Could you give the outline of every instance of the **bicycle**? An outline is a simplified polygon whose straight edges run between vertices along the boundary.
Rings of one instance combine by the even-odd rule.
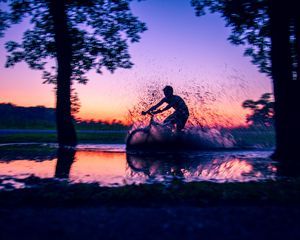
[[[173,124],[169,122],[161,124],[154,120],[154,114],[150,112],[143,112],[151,116],[148,126],[142,128],[138,128],[132,131],[128,136],[126,142],[126,150],[152,150],[165,149],[167,146],[165,145],[170,145],[170,139],[174,138],[175,132],[175,128]]]

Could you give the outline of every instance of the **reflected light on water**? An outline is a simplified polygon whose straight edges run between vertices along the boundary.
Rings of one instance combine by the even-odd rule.
[[[272,179],[276,177],[276,167],[272,165],[272,163],[266,159],[263,161],[260,159],[246,159],[238,158],[233,155],[225,156],[219,156],[214,154],[209,156],[182,156],[182,159],[178,158],[178,160],[162,158],[161,159],[157,158],[132,156],[128,156],[128,163],[131,171],[130,176],[139,176],[143,175],[146,177],[160,181],[165,180],[170,176],[182,178],[186,181],[206,181],[223,182],[227,181],[230,182],[237,181],[241,182],[254,180],[255,181],[268,179]]]
[[[25,160],[20,160],[5,162],[0,162],[1,167],[0,168],[0,176],[3,177],[3,176],[10,177],[25,177],[30,175],[34,175],[41,178],[49,178],[54,176],[55,167],[57,162],[58,161],[54,160],[36,161],[23,159]]]
[[[200,175],[202,179],[209,180],[213,179],[218,180],[224,180],[222,181],[229,180],[244,180],[245,176],[245,174],[248,174],[253,171],[253,166],[249,163],[244,160],[237,159],[233,159],[227,161],[220,164],[215,163],[217,162],[215,159],[214,163],[215,162],[212,166],[207,168],[207,169],[200,170]]]
[[[111,151],[107,149],[79,149],[70,153],[58,152],[58,155],[51,160],[45,157],[43,160],[32,160],[16,158],[6,159],[0,159],[0,183],[9,178],[24,178],[32,175],[42,178],[60,178],[67,179],[71,182],[82,182],[87,183],[96,182],[102,185],[109,186],[131,184],[162,182],[167,183],[171,181],[175,178],[188,182],[193,181],[199,181],[230,182],[237,181],[241,182],[254,180],[257,181],[276,178],[277,169],[274,162],[269,159],[270,151],[242,151],[236,152],[232,151],[224,152],[220,152],[216,151],[207,153],[199,152],[192,152],[172,154],[140,155],[133,155],[127,154],[119,148],[117,152],[111,145]],[[68,159],[64,158],[69,155]]]
[[[86,151],[78,151],[75,156],[75,160],[71,168],[70,176],[70,180],[76,182],[93,182],[95,181],[100,182],[105,185],[107,184],[122,183],[125,175],[126,167],[125,153],[115,152],[108,152]]]

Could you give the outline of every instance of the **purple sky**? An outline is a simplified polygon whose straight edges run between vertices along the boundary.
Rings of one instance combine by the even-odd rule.
[[[147,24],[149,30],[142,34],[141,41],[130,46],[130,51],[134,67],[128,70],[120,69],[113,74],[106,72],[101,75],[92,72],[88,75],[90,80],[87,85],[76,85],[82,107],[78,116],[83,118],[110,119],[114,118],[123,119],[127,112],[147,90],[147,86],[158,83],[162,84],[171,84],[178,93],[186,88],[191,89],[193,85],[202,86],[217,96],[223,95],[218,99],[219,108],[225,111],[228,116],[242,116],[246,113],[240,106],[242,101],[249,98],[258,99],[263,92],[271,92],[271,80],[263,74],[259,73],[257,67],[250,62],[250,58],[243,56],[243,48],[232,45],[226,40],[231,30],[225,27],[224,21],[217,15],[208,15],[201,17],[196,17],[193,9],[190,5],[189,0],[149,0],[140,2],[136,2],[132,4],[134,14]],[[42,84],[41,72],[31,70],[23,63],[9,69],[4,69],[5,55],[4,42],[11,39],[18,39],[27,24],[12,27],[3,39],[0,39],[0,69],[1,73],[0,86],[0,102],[12,102],[18,105],[23,105],[27,106],[38,105],[54,106],[55,102],[53,86]]]

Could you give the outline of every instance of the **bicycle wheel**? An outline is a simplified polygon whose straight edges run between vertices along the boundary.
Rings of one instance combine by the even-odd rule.
[[[133,131],[129,134],[129,135],[126,142],[126,148],[129,149],[134,149],[145,146],[148,142],[149,141],[150,133],[148,129],[137,129]]]

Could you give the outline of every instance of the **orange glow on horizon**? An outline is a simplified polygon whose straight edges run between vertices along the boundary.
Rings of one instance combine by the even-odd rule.
[[[140,112],[136,112],[130,119],[127,109],[112,109],[108,106],[104,107],[97,107],[93,108],[92,106],[87,107],[81,106],[79,113],[75,114],[75,116],[77,119],[89,121],[102,121],[106,122],[110,124],[114,122],[119,122],[125,125],[131,125],[137,119],[144,119],[142,120],[146,125],[149,120],[149,116],[141,116]],[[206,125],[211,126],[216,126],[214,125],[229,127],[243,126],[247,126],[245,121],[247,110],[238,107],[234,107],[230,104],[225,105],[225,103],[214,107],[217,118],[213,119],[214,116],[210,116],[209,114],[201,113],[201,116],[198,115],[199,119],[204,118]],[[12,103],[17,106],[31,107],[36,106],[42,106],[28,103],[23,103],[23,105],[21,100],[18,104]],[[172,111],[168,111],[167,114],[161,114],[157,115],[157,117],[161,122],[167,115],[172,113]],[[46,104],[45,107],[54,108],[53,104]],[[197,116],[190,116],[190,121],[192,117],[197,119]],[[222,113],[220,109],[224,109]],[[92,110],[96,108],[96,111]]]

